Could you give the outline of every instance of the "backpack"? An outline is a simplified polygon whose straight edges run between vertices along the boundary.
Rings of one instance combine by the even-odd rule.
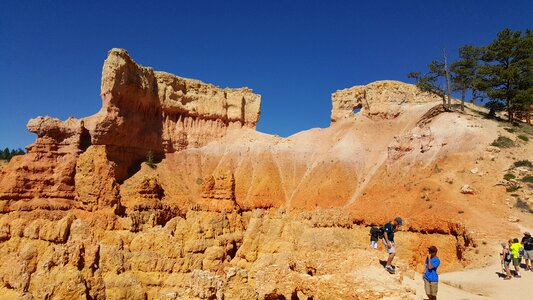
[[[524,247],[520,247],[518,252],[520,257],[523,257],[525,253]]]
[[[370,232],[371,237],[379,238],[377,237],[379,237],[379,229],[375,227],[371,227]]]
[[[513,255],[511,251],[509,250],[507,250],[507,253],[504,259],[509,262],[512,261],[513,257]]]
[[[381,239],[385,238],[384,237],[385,232],[384,227],[386,225],[383,225],[379,227],[378,236]]]

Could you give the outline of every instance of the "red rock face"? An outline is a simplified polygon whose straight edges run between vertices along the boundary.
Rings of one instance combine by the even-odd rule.
[[[3,205],[4,210],[29,210],[37,208],[49,208],[64,209],[70,207],[70,200],[74,200],[74,178],[76,161],[79,154],[86,145],[87,132],[83,127],[83,123],[73,118],[63,121],[48,117],[39,117],[29,121],[27,126],[30,131],[36,133],[38,137],[35,143],[27,148],[28,153],[22,156],[14,157],[8,165],[1,171],[0,178],[0,199],[4,200]],[[37,201],[30,204],[25,201],[13,203],[18,200],[30,200],[33,199],[48,199],[48,201]],[[9,202],[13,204],[10,209]]]
[[[105,146],[105,157],[113,167],[111,171],[104,171],[99,167],[82,169],[76,178],[81,191],[88,182],[82,176],[100,181],[93,188],[101,188],[113,194],[113,184],[105,181],[114,180],[121,182],[137,171],[149,152],[153,153],[156,160],[161,159],[166,154],[189,148],[200,147],[225,135],[227,130],[244,127],[255,128],[259,115],[260,97],[247,88],[234,89],[217,87],[197,80],[183,78],[137,65],[123,49],[111,49],[103,67],[101,91],[102,107],[98,114],[78,120],[72,118],[62,121],[48,117],[39,117],[28,122],[28,129],[39,136],[34,144],[28,147],[28,154],[14,159],[0,172],[0,199],[4,200],[2,206],[5,211],[21,205],[29,209],[39,206],[55,206],[62,209],[70,208],[73,200],[84,195],[90,199],[79,200],[86,204],[99,202],[94,197],[98,198],[100,194],[95,191],[75,193],[76,160],[91,145]],[[16,200],[32,200],[29,202],[14,204]],[[101,200],[112,205],[117,201]]]

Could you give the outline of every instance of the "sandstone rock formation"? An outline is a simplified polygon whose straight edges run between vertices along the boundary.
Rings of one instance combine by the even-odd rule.
[[[397,81],[386,80],[375,82],[365,86],[356,86],[338,91],[332,94],[332,102],[331,123],[353,118],[355,114],[354,110],[359,109],[361,113],[369,117],[375,117],[388,119],[397,117],[402,111],[417,104],[424,104],[441,101],[441,98],[431,94],[420,91],[416,86],[407,84]]]
[[[71,201],[76,197],[74,177],[77,157],[91,145],[103,146],[99,151],[104,153],[113,170],[100,174],[99,167],[83,170],[82,161],[78,166],[82,172],[77,177],[81,189],[87,189],[83,176],[91,177],[104,175],[120,182],[135,173],[150,151],[160,158],[165,154],[193,147],[200,147],[225,135],[228,129],[245,127],[255,129],[259,117],[260,97],[247,88],[234,89],[217,87],[197,80],[183,78],[163,72],[154,71],[136,64],[124,49],[111,49],[103,66],[101,87],[102,109],[95,115],[78,120],[71,118],[65,121],[43,116],[28,122],[28,129],[37,134],[38,139],[28,150],[28,154],[10,164],[0,177],[0,198],[11,201],[20,199],[33,200],[29,206],[42,202],[66,208],[73,206]],[[77,199],[83,198],[79,193],[86,195],[87,191],[79,191]],[[98,198],[99,191],[93,191],[93,197]],[[9,210],[9,204],[3,203],[4,209]],[[82,199],[93,203],[97,200]]]
[[[332,95],[331,127],[322,129],[312,129],[284,138],[254,131],[260,114],[260,97],[247,88],[222,88],[143,67],[135,63],[124,49],[112,49],[103,65],[101,90],[102,109],[91,117],[61,121],[47,116],[30,120],[27,128],[38,136],[26,155],[14,157],[0,172],[0,295],[13,299],[375,299],[379,298],[402,299],[413,296],[413,291],[402,285],[402,277],[412,277],[422,266],[426,246],[438,245],[444,271],[482,264],[492,247],[477,247],[481,243],[507,236],[515,225],[502,224],[509,216],[509,210],[526,222],[533,220],[526,207],[532,200],[531,185],[521,181],[501,183],[504,170],[522,179],[533,174],[532,167],[509,167],[516,159],[526,159],[533,149],[526,143],[510,150],[488,146],[499,135],[510,135],[495,122],[478,117],[475,113],[445,112],[438,98],[419,91],[415,86],[395,81],[382,81],[338,91]],[[407,222],[398,235],[398,277],[373,276],[383,271],[376,253],[367,250],[367,223],[381,224],[400,214]],[[512,185],[522,202],[503,201]],[[475,194],[461,194],[462,185],[475,187]],[[149,151],[154,157],[146,161]]]
[[[29,121],[27,126],[29,131],[37,134],[37,139],[35,143],[27,148],[28,154],[21,156],[14,157],[11,161],[0,173],[0,199],[4,200],[2,206],[4,210],[9,210],[8,202],[17,200],[42,199],[49,199],[44,203],[40,203],[46,207],[53,207],[57,208],[69,206],[68,201],[62,200],[73,200],[75,195],[74,188],[74,177],[77,156],[87,147],[87,133],[81,121],[71,118],[64,121],[49,117],[39,117]],[[21,206],[16,209],[23,209]]]

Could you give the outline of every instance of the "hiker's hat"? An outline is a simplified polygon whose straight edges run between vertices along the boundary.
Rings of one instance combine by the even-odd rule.
[[[432,253],[437,253],[438,250],[436,246],[431,246],[429,247],[428,248],[429,252]]]
[[[403,223],[402,219],[400,217],[396,217],[395,220],[399,225],[402,225]]]
[[[524,235],[526,236],[530,236],[532,235],[528,232],[524,232]]]

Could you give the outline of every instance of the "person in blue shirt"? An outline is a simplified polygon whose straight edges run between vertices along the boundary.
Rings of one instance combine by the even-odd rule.
[[[438,298],[436,297],[438,290],[438,276],[437,269],[440,264],[440,260],[437,256],[437,252],[438,250],[436,246],[432,246],[428,248],[428,254],[425,261],[425,272],[423,276],[424,283],[425,287],[425,291],[427,295],[429,300],[435,300]]]

